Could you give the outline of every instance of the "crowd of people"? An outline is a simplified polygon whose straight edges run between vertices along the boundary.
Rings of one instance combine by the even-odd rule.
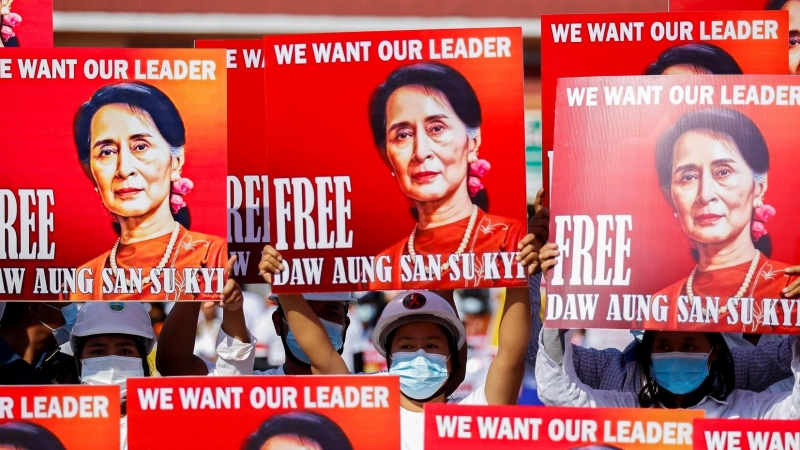
[[[765,340],[696,331],[648,331],[637,333],[625,350],[587,348],[569,344],[568,330],[542,328],[540,274],[556,265],[557,246],[548,243],[548,210],[542,207],[529,224],[530,234],[520,243],[520,259],[528,269],[529,288],[508,289],[501,314],[497,351],[482,385],[464,397],[453,395],[464,380],[467,332],[456,310],[453,292],[421,290],[402,291],[382,302],[380,314],[353,313],[358,299],[351,293],[317,293],[271,296],[278,303],[268,309],[269,300],[235,286],[216,305],[204,302],[174,302],[159,330],[157,352],[153,317],[160,318],[162,311],[150,304],[135,302],[85,302],[79,309],[77,303],[5,302],[0,329],[0,383],[20,385],[59,384],[121,385],[122,392],[121,424],[123,448],[126,442],[125,381],[132,377],[201,375],[205,376],[349,374],[362,372],[364,365],[354,366],[353,350],[345,352],[348,342],[361,337],[366,323],[374,349],[385,361],[386,372],[400,377],[402,448],[423,448],[423,406],[428,403],[452,403],[478,405],[516,405],[526,364],[535,367],[539,398],[546,405],[585,407],[651,407],[703,409],[707,417],[800,418],[800,388],[795,376],[800,359],[800,345],[793,336]],[[283,268],[281,254],[267,245],[259,268],[267,282]],[[282,364],[265,346],[284,351]],[[271,327],[273,331],[256,337],[253,331]],[[356,321],[360,330],[352,334]]]

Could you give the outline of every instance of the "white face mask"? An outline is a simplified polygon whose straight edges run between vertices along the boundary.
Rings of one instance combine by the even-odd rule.
[[[112,355],[110,356],[82,359],[81,383],[91,385],[120,385],[122,392],[122,398],[126,397],[126,380],[130,377],[144,377],[144,372],[141,358]]]

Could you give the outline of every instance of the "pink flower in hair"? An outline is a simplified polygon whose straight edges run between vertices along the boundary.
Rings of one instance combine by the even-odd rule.
[[[175,214],[182,208],[186,206],[186,203],[181,195],[177,194],[172,194],[170,197],[170,203],[171,209],[173,214]]]
[[[480,190],[485,189],[481,179],[491,169],[491,165],[487,160],[479,159],[469,165],[468,178],[468,187],[469,195],[474,197]]]
[[[764,205],[755,209],[754,216],[755,220],[762,222],[767,222],[771,220],[776,214],[775,208],[770,205]]]
[[[22,18],[19,14],[15,13],[10,13],[7,15],[3,16],[2,20],[2,24],[10,27],[14,27],[18,26],[21,22]]]
[[[469,195],[474,197],[478,192],[484,188],[484,186],[479,177],[468,177],[468,189]]]
[[[181,195],[182,196],[189,194],[193,188],[193,183],[191,179],[185,178],[181,178],[172,184],[172,193]]]
[[[470,175],[477,177],[483,177],[491,168],[491,164],[487,160],[483,159],[479,159],[475,162],[470,164],[469,169],[470,167]]]
[[[0,36],[2,37],[3,41],[7,41],[13,37],[15,36],[15,34],[13,30],[8,26],[3,25],[5,26],[0,27]]]
[[[756,241],[768,233],[767,229],[763,222],[757,221],[753,221],[751,227],[751,233],[754,240]]]

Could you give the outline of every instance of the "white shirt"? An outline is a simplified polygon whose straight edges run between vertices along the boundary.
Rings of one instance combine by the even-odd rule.
[[[250,343],[246,343],[228,335],[220,328],[217,338],[217,343],[216,347],[217,357],[216,364],[206,363],[209,370],[209,376],[230,376],[251,375],[272,376],[285,375],[284,366],[264,371],[257,371],[253,369],[256,355],[256,340],[248,331]]]
[[[413,412],[401,407],[401,446],[402,450],[423,450],[424,446],[424,423],[425,417],[424,412]],[[485,395],[484,385],[463,399],[448,399],[447,403],[455,403],[461,405],[488,405]]]
[[[536,376],[539,398],[547,406],[640,408],[638,393],[594,390],[581,382],[575,374],[572,356],[572,346],[567,344],[562,367],[555,363],[545,352],[540,333],[540,343],[536,363]],[[756,393],[751,391],[733,390],[724,402],[708,396],[689,409],[705,410],[705,418],[753,418],[776,419],[800,419],[800,383],[798,375],[800,368],[800,340],[796,340],[793,346],[792,368],[795,378],[793,392],[769,393],[771,392]]]

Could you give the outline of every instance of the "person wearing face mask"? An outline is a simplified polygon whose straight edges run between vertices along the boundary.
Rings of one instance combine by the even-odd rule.
[[[379,353],[387,359],[388,374],[400,376],[401,394],[401,437],[403,449],[422,449],[424,441],[424,419],[423,408],[426,403],[454,403],[474,405],[503,404],[516,404],[524,372],[523,358],[530,326],[530,319],[527,288],[508,289],[500,325],[498,352],[489,369],[485,385],[461,400],[447,397],[448,381],[457,374],[463,363],[460,352],[466,341],[465,329],[452,306],[442,297],[430,291],[414,290],[401,293],[387,304],[373,332],[373,344]],[[326,329],[302,295],[281,295],[281,304],[288,322],[301,348],[309,358],[314,373],[329,375],[349,374],[347,366],[329,342]],[[272,247],[267,247],[262,262],[266,281],[271,282],[271,275],[282,271],[281,256]],[[534,239],[530,234],[522,241],[527,247]]]
[[[75,323],[78,310],[76,303],[64,302],[7,302],[0,323],[0,385],[78,384],[78,375],[71,357],[60,351],[60,346],[68,342],[71,329]]]
[[[795,378],[792,392],[763,393],[734,389],[734,366],[731,354],[721,333],[670,331],[646,331],[637,352],[637,362],[642,369],[643,381],[639,393],[595,390],[581,382],[570,368],[572,364],[572,346],[565,346],[565,330],[542,329],[536,365],[536,376],[540,400],[548,406],[648,408],[652,407],[694,409],[704,410],[706,418],[739,418],[800,419],[800,380],[797,373],[800,368],[800,342],[794,341],[792,366]]]
[[[127,449],[126,386],[128,378],[150,376],[151,372],[147,358],[155,343],[155,335],[149,314],[143,304],[136,302],[92,302],[86,304],[81,308],[71,334],[70,339],[74,352],[74,364],[79,370],[81,384],[96,385],[118,385],[121,389],[121,449]]]
[[[226,305],[216,344],[217,360],[213,365],[193,354],[196,320],[200,305],[195,302],[177,303],[170,312],[160,334],[160,345],[156,357],[156,364],[160,374],[166,376],[205,375],[227,376],[246,375],[311,375],[310,361],[298,344],[295,335],[288,325],[284,310],[279,306],[272,316],[273,325],[282,342],[286,357],[284,364],[279,367],[262,371],[254,370],[256,340],[247,329],[241,305]],[[350,323],[347,313],[349,304],[357,300],[349,293],[329,293],[303,294],[310,302],[311,308],[324,326],[329,341],[340,355],[343,350],[346,331]]]

